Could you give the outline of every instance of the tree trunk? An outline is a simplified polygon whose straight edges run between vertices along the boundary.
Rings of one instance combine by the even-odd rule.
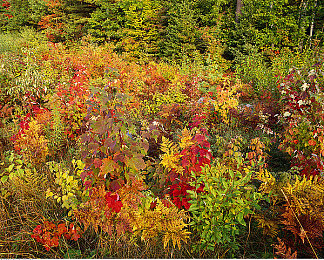
[[[242,0],[237,0],[236,8],[235,21],[237,23],[238,23],[239,17],[239,15],[241,15],[243,3],[242,4]]]
[[[302,51],[303,47],[303,39],[299,39],[301,38],[301,29],[304,29],[303,20],[303,15],[305,15],[305,11],[307,6],[307,2],[304,2],[304,0],[301,0],[301,3],[299,8],[299,12],[298,29],[298,46],[300,51]]]
[[[317,0],[315,0],[314,7],[312,12],[312,16],[310,28],[310,33],[309,35],[310,47],[311,45],[313,35],[314,25],[315,16],[317,4]]]

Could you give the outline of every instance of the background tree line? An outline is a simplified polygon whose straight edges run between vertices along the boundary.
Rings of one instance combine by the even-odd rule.
[[[99,43],[109,42],[113,45],[116,52],[127,54],[131,57],[147,60],[151,58],[166,60],[203,59],[205,63],[208,59],[221,61],[223,59],[232,60],[244,54],[251,52],[251,48],[257,52],[268,50],[268,55],[283,48],[288,48],[301,51],[315,44],[322,44],[324,25],[324,12],[322,0],[181,0],[37,0],[2,0],[0,25],[1,31],[14,31],[26,26],[43,31],[51,41],[58,42],[77,40],[86,35],[90,35],[91,41]]]

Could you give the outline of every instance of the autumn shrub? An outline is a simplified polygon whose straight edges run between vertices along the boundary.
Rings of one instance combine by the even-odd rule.
[[[164,186],[168,184],[168,192],[174,204],[179,208],[189,209],[190,205],[188,191],[194,188],[190,185],[191,177],[191,172],[193,171],[199,174],[205,165],[210,165],[212,157],[210,149],[210,145],[204,133],[193,130],[191,131],[185,128],[182,131],[177,143],[162,137],[161,151],[163,152],[160,163],[163,166],[164,170],[163,174],[160,173],[158,177]]]
[[[238,77],[246,84],[251,84],[257,96],[261,95],[264,90],[268,90],[275,94],[277,92],[276,83],[277,80],[271,70],[271,67],[263,59],[262,55],[253,50],[244,55],[238,56],[235,67],[235,72]]]
[[[35,104],[43,104],[45,101],[45,97],[51,88],[52,80],[45,77],[43,69],[40,62],[34,52],[36,50],[25,48],[22,53],[13,53],[15,54],[6,53],[1,56],[1,65],[0,78],[3,88],[1,89],[0,96],[1,102],[10,106],[14,106],[15,110],[18,115],[27,114]]]
[[[42,125],[35,120],[31,120],[28,125],[20,135],[16,138],[15,143],[15,149],[19,151],[23,156],[25,160],[32,163],[36,165],[44,163],[48,154],[48,148],[47,144],[48,142],[43,133]]]
[[[308,69],[298,69],[292,70],[290,74],[286,76],[280,85],[281,97],[281,101],[283,104],[282,118],[285,123],[285,130],[283,134],[283,140],[281,144],[281,149],[283,149],[293,157],[295,165],[301,168],[301,174],[308,176],[313,175],[323,174],[323,98],[323,76],[320,71],[323,67],[321,62]]]
[[[277,68],[262,65],[257,54],[242,61],[239,75],[218,70],[218,66],[226,67],[221,58],[218,62],[187,64],[183,67],[161,62],[135,63],[113,53],[111,44],[96,46],[84,37],[80,43],[58,44],[51,43],[39,49],[25,47],[18,53],[1,53],[0,83],[3,87],[0,91],[0,157],[0,217],[1,253],[7,257],[74,257],[95,258],[118,257],[244,257],[248,256],[309,257],[319,256],[323,247],[322,193],[323,153],[322,100],[322,62],[310,68],[296,69],[285,78],[262,78],[277,73],[282,75],[292,63],[288,62],[292,54],[288,52],[272,52],[271,61]],[[297,167],[281,172],[270,167],[270,148],[281,138],[281,149],[290,153]],[[220,58],[222,49],[212,31],[206,31],[205,40],[210,42],[210,54]],[[304,67],[306,57],[296,57]],[[276,88],[278,79],[280,86],[271,92],[266,85]],[[244,63],[251,61],[252,70]]]
[[[86,190],[82,190],[82,181],[80,176],[84,169],[84,163],[80,160],[76,161],[72,159],[73,171],[71,174],[69,169],[63,168],[60,164],[53,162],[47,162],[50,171],[55,179],[55,183],[59,188],[61,192],[56,192],[54,188],[53,192],[49,187],[46,192],[46,198],[51,197],[59,203],[60,203],[62,208],[69,210],[67,215],[71,217],[74,209],[75,211],[81,202],[90,195],[88,193]]]
[[[271,67],[274,74],[277,78],[284,77],[289,74],[290,69],[295,67],[296,68],[300,68],[312,66],[314,64],[321,58],[319,52],[321,52],[320,48],[308,49],[303,50],[305,51],[299,52],[294,52],[287,48],[283,48],[280,52],[276,52],[274,56],[272,57],[271,62]]]
[[[140,209],[145,198],[143,191],[147,188],[144,179],[145,170],[149,163],[145,157],[149,148],[147,138],[151,137],[146,130],[138,128],[125,109],[127,102],[127,96],[107,88],[97,88],[93,93],[93,98],[89,104],[88,114],[85,120],[88,122],[86,131],[82,138],[84,148],[82,154],[85,165],[84,170],[79,172],[78,176],[74,174],[68,175],[57,173],[57,182],[62,186],[63,198],[55,197],[62,202],[64,207],[73,209],[71,215],[84,226],[84,230],[94,230],[98,235],[102,232],[106,235],[115,236],[125,242],[131,238],[136,226],[137,233],[145,240],[152,237],[146,237],[145,232],[153,232],[153,237],[159,237],[160,234],[164,234],[164,245],[167,246],[170,239],[175,246],[186,240],[185,229],[183,236],[178,232],[187,227],[185,223],[176,222],[178,217],[168,219],[164,219],[164,212],[169,212],[167,208],[160,205],[154,214],[161,214],[161,227],[165,225],[163,221],[171,221],[171,225],[164,229],[149,227],[149,231],[140,222],[150,213],[145,211],[140,214]],[[79,177],[82,184],[80,191],[75,184]],[[177,217],[182,215],[174,206],[173,212]],[[177,232],[171,231],[172,227],[176,228]],[[79,200],[75,200],[75,195],[79,197]],[[55,194],[48,193],[49,197]]]
[[[266,94],[272,96],[277,101],[280,99],[280,94],[277,88],[277,81],[288,75],[291,68],[303,68],[309,67],[316,63],[317,61],[322,59],[321,54],[321,48],[307,49],[301,52],[291,50],[287,48],[283,48],[279,51],[267,48],[258,54],[254,49],[247,50],[247,54],[243,55],[244,54],[239,55],[236,59],[235,72],[238,78],[241,79],[244,84],[250,84],[253,88],[256,95],[261,96]],[[266,53],[271,52],[269,59],[265,59]]]
[[[193,171],[191,176],[195,179],[190,183],[194,186],[194,190],[188,191],[190,195],[190,201],[191,205],[188,211],[192,213],[192,219],[190,224],[193,230],[199,233],[200,241],[197,245],[194,245],[195,250],[209,250],[213,251],[219,255],[221,255],[229,250],[232,253],[238,249],[239,242],[237,238],[242,231],[242,227],[246,225],[244,218],[249,214],[253,213],[255,209],[260,209],[259,203],[263,197],[250,182],[254,172],[245,167],[243,171],[237,169],[233,169],[221,163],[217,162],[213,165],[204,167],[198,177]],[[202,186],[204,187],[201,193],[196,191]]]
[[[161,200],[157,198],[157,200],[150,203],[144,203],[144,207],[139,210],[136,214],[134,220],[133,226],[134,236],[140,236],[142,240],[146,241],[152,239],[156,239],[160,236],[162,236],[163,247],[166,248],[169,246],[169,242],[171,242],[173,247],[174,248],[178,247],[180,250],[182,242],[187,242],[190,232],[186,229],[188,216],[183,210],[179,212],[178,208],[173,205],[171,206],[165,206]]]
[[[59,246],[60,239],[63,237],[66,239],[68,239],[76,241],[80,238],[81,231],[79,227],[77,227],[72,223],[71,222],[68,226],[67,223],[61,223],[57,224],[57,225],[52,222],[46,220],[41,224],[36,226],[31,237],[35,239],[35,240],[43,245],[48,252],[51,249]]]
[[[2,32],[0,35],[0,52],[1,54],[8,53],[20,53],[24,47],[35,48],[37,47],[38,50],[43,48],[46,43],[46,39],[45,39],[44,35],[31,28],[26,27],[22,27],[19,31],[6,32]]]

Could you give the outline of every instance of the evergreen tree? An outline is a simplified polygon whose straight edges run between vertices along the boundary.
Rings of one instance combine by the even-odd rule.
[[[197,46],[200,37],[198,28],[197,17],[194,10],[193,2],[189,0],[184,0],[180,2],[175,0],[171,0],[168,4],[168,9],[166,13],[166,22],[164,31],[162,41],[160,45],[160,55],[169,59],[178,60],[182,59],[183,57],[192,58],[198,53]]]
[[[113,2],[109,1],[109,2],[100,0],[95,2],[98,6],[98,8],[92,15],[88,25],[89,32],[93,37],[94,40],[100,42],[107,41],[115,43],[116,49],[119,52],[125,52],[136,58],[146,58],[149,56],[154,56],[157,52],[157,44],[159,36],[159,28],[160,23],[159,19],[162,6],[159,1],[153,0],[124,0]]]
[[[227,42],[232,55],[236,56],[242,54],[248,54],[249,50],[252,48],[258,51],[269,48],[278,50],[287,47],[293,49],[299,48],[299,50],[308,45],[304,44],[311,38],[316,37],[322,37],[321,31],[323,24],[323,5],[318,4],[317,0],[302,0],[298,1],[288,0],[265,0],[261,1],[255,0],[244,0],[241,9],[241,13],[235,24],[232,20],[227,36]],[[313,28],[312,33],[310,28]],[[314,13],[317,14],[315,18]]]

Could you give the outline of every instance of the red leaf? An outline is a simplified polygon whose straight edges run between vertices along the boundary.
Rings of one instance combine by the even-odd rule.
[[[101,160],[97,158],[94,159],[94,164],[95,168],[100,168],[102,164],[102,160]]]
[[[59,224],[57,228],[59,236],[60,236],[66,232],[67,232],[67,229],[64,223],[60,223],[62,224]]]
[[[72,233],[71,240],[77,241],[81,236],[80,235],[77,231],[73,232]]]
[[[121,188],[124,183],[124,180],[120,179],[116,180],[113,180],[110,184],[109,186],[111,190],[115,192],[116,191]]]

